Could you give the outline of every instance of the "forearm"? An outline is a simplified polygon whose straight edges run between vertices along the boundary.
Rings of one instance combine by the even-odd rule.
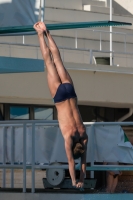
[[[86,164],[81,164],[80,175],[80,182],[84,182],[84,178],[86,177]]]
[[[73,187],[75,184],[76,186],[76,182],[75,169],[75,164],[74,160],[70,160],[69,163],[69,171],[71,178]]]
[[[85,177],[86,177],[86,149],[81,158],[81,163],[80,176],[80,181],[83,182]]]
[[[43,57],[45,60],[45,55],[49,49],[44,38],[44,34],[42,33],[43,34],[38,34],[38,37],[41,51]]]
[[[56,44],[49,31],[47,29],[45,33],[48,40],[48,44],[51,51],[51,52],[55,50],[59,52],[58,48]]]

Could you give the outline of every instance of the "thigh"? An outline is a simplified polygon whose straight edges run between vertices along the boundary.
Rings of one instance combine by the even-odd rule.
[[[55,96],[57,89],[61,83],[61,81],[57,71],[53,63],[52,62],[48,64],[47,63],[46,69],[47,67],[47,80],[49,88],[52,98]]]
[[[73,82],[68,72],[64,66],[62,61],[61,58],[57,58],[59,59],[54,59],[54,63],[56,67],[58,73],[62,83],[68,82],[72,84],[73,86]]]

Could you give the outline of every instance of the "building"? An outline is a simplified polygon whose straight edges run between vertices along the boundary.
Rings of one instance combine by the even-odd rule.
[[[126,115],[126,116],[123,120],[129,121],[133,121],[133,70],[132,66],[133,54],[133,26],[113,27],[113,54],[111,55],[113,58],[113,65],[110,67],[110,29],[105,27],[92,29],[65,30],[55,31],[51,32],[57,44],[60,48],[61,55],[65,66],[68,70],[73,79],[78,97],[79,110],[80,110],[83,120],[87,122],[98,121],[117,121]],[[1,120],[31,119],[39,119],[50,120],[57,119],[56,111],[47,86],[46,75],[46,71],[35,72],[31,72],[15,73],[1,73],[0,76],[0,116]],[[45,22],[49,23],[89,21],[109,20],[109,0],[103,0],[99,1],[87,0],[45,0]],[[42,60],[42,57],[39,49],[37,35],[32,35],[30,36],[4,36],[0,37],[0,53],[1,57],[12,57],[15,64],[17,59],[18,58],[31,59]],[[113,21],[133,22],[133,2],[125,0],[113,0]],[[127,131],[131,141],[133,137],[132,129],[129,127]],[[24,68],[29,67],[30,66],[26,66],[27,60],[24,60]],[[0,68],[2,68],[4,61],[1,61]],[[32,60],[30,67],[35,64]],[[15,68],[19,68],[19,63]]]

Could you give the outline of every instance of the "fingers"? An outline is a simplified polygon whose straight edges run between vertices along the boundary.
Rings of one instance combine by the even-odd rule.
[[[45,30],[46,30],[46,26],[43,22],[39,21],[40,22],[35,23],[33,27],[39,27]]]
[[[77,188],[82,189],[83,189],[84,184],[82,182],[78,182],[76,185]]]

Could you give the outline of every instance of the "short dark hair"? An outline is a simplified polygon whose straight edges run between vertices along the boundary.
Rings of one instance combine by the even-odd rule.
[[[84,152],[85,151],[82,144],[80,143],[75,143],[73,146],[72,150],[74,159],[77,159],[81,157],[81,156]]]

